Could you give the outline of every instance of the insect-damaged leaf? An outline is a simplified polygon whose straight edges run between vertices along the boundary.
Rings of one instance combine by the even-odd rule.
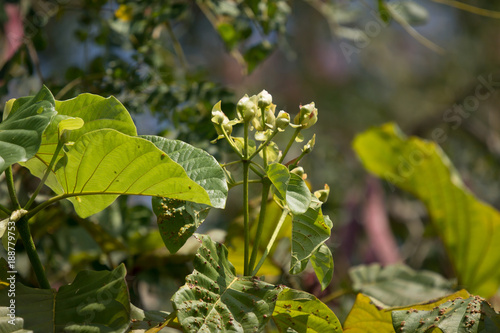
[[[260,332],[264,327],[271,317],[280,288],[262,281],[255,277],[236,277],[233,265],[227,260],[227,250],[224,245],[214,242],[207,236],[202,236],[202,245],[197,252],[194,262],[195,271],[186,278],[186,284],[175,293],[172,299],[180,323],[186,332]]]

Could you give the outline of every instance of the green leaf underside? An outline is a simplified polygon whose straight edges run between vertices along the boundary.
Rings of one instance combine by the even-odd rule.
[[[270,180],[275,187],[278,193],[276,193],[281,200],[285,200],[286,196],[287,187],[290,179],[290,175],[289,171],[287,167],[279,163],[275,163],[268,165],[266,172]]]
[[[500,241],[500,214],[494,208],[478,199],[466,189],[448,158],[436,144],[414,137],[406,138],[399,134],[398,128],[393,124],[387,124],[379,128],[375,128],[357,136],[353,144],[354,148],[368,170],[416,196],[425,203],[434,226],[444,243],[456,271],[460,285],[466,286],[468,290],[484,297],[490,297],[496,292],[500,284]]]
[[[323,215],[321,210],[320,203],[316,198],[313,198],[310,208],[303,214],[297,215],[293,215],[292,224],[292,234],[291,265],[290,272],[293,274],[297,274],[304,270],[309,259],[330,236],[332,225],[332,223],[328,217]]]
[[[344,332],[355,333],[390,333],[401,332],[401,330],[394,330],[391,312],[400,310],[409,311],[424,311],[431,310],[437,306],[451,300],[459,298],[467,298],[471,295],[465,290],[461,290],[451,295],[427,302],[412,305],[404,307],[389,308],[377,300],[377,305],[374,304],[374,300],[367,296],[361,293],[357,295],[356,300],[351,310],[344,323]],[[438,333],[436,329],[426,333]],[[403,332],[413,332],[404,328]]]
[[[153,197],[153,208],[157,217],[157,222],[162,239],[168,250],[172,253],[177,252],[185,243],[189,237],[193,235],[196,230],[205,219],[209,211],[209,206],[167,198]]]
[[[58,291],[52,290],[29,288],[17,282],[16,287],[16,315],[24,319],[24,327],[35,332],[123,332],[128,328],[130,321],[130,304],[127,285],[125,281],[126,272],[124,266],[122,265],[112,271],[83,271],[78,274],[72,284],[60,287]],[[9,299],[5,289],[0,292],[1,304],[7,304]]]
[[[45,86],[36,96],[15,101],[11,111],[7,119],[0,124],[0,174],[12,164],[26,161],[34,156],[39,149],[42,142],[42,134],[55,114],[53,97]]]
[[[337,317],[330,309],[327,305],[323,303],[314,296],[305,292],[293,289],[285,288],[279,295],[272,317],[281,332],[289,332],[289,329],[293,329],[295,332],[328,333],[342,332],[342,327]]]
[[[77,213],[82,217],[87,217],[102,210],[108,206],[120,195],[126,194],[168,197],[183,200],[206,204],[211,204],[208,195],[204,189],[189,178],[183,168],[172,160],[152,143],[142,138],[128,136],[114,130],[98,130],[86,134],[79,138],[69,151],[65,153],[65,159],[61,159],[55,169],[59,187],[52,189],[58,194],[65,194],[70,195],[69,199],[73,204]]]
[[[310,192],[304,180],[299,176],[293,173],[290,173],[290,177],[287,188],[286,197],[286,201],[287,205],[290,209],[293,214],[304,214],[308,209],[311,202],[312,197]]]
[[[35,176],[41,178],[49,164],[58,144],[58,125],[59,121],[73,117],[81,118],[84,122],[84,126],[79,129],[71,131],[67,136],[68,141],[76,142],[81,136],[92,131],[103,129],[114,129],[125,134],[133,136],[137,135],[136,128],[128,112],[122,104],[113,97],[105,98],[100,96],[89,94],[81,94],[75,98],[64,101],[55,101],[55,107],[58,114],[55,120],[50,125],[44,133],[42,137],[42,144],[34,159],[29,160],[25,165]],[[57,181],[52,173],[46,184],[52,188],[57,186]],[[63,157],[64,153],[61,150],[58,159]]]
[[[438,328],[444,333],[492,332],[500,332],[500,314],[495,312],[493,309],[485,300],[478,296],[474,296],[465,299],[461,298],[454,299],[439,305],[433,309],[427,311],[411,310],[401,310],[392,312],[393,327],[397,331],[404,327],[404,331],[419,333],[426,333],[429,329]]]
[[[186,284],[175,293],[172,299],[180,323],[186,332],[261,332],[273,313],[275,302],[281,289],[262,281],[255,277],[237,277],[233,266],[227,259],[227,250],[224,245],[214,242],[207,236],[202,236],[202,245],[196,255],[194,262],[195,271],[186,278]]]
[[[352,267],[349,271],[349,275],[353,283],[354,290],[375,298],[388,306],[405,306],[444,296],[452,293],[453,286],[452,282],[433,272],[424,270],[416,271],[405,265],[399,264],[382,267],[376,263],[372,265]]]
[[[333,273],[334,267],[333,257],[331,252],[327,245],[321,244],[317,251],[312,255],[310,260],[316,275],[320,283],[322,290],[326,289],[333,277]]]
[[[210,197],[211,205],[216,208],[224,208],[225,206],[228,189],[224,172],[215,158],[206,152],[181,141],[175,140],[170,140],[162,137],[154,136],[140,136],[151,142],[170,157],[174,161],[183,167],[188,177],[204,188]]]

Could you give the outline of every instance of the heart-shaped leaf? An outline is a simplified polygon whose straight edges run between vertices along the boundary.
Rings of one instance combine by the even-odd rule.
[[[16,295],[15,299],[16,315],[24,319],[24,328],[36,332],[87,332],[91,331],[108,332],[124,332],[130,324],[130,303],[127,285],[125,281],[126,269],[121,265],[113,271],[83,271],[79,273],[71,284],[60,287],[58,291],[53,290],[29,288],[17,282],[16,287]],[[0,298],[1,304],[10,304],[7,289],[0,291]]]
[[[7,119],[0,123],[0,174],[4,171],[12,164],[26,161],[34,156],[38,151],[42,142],[42,134],[49,124],[52,118],[56,113],[54,107],[54,101],[52,96],[46,87],[43,87],[41,91],[35,96],[18,100],[13,103],[11,110]]]
[[[81,94],[75,98],[64,101],[55,101],[55,108],[58,114],[43,134],[42,139],[42,144],[35,157],[22,164],[28,168],[32,174],[37,177],[42,178],[56,150],[59,140],[59,125],[61,121],[66,121],[73,118],[79,118],[83,120],[83,126],[77,129],[74,128],[65,135],[66,142],[75,142],[83,135],[92,131],[108,128],[109,129],[114,129],[125,134],[135,136],[137,132],[129,113],[121,103],[113,97],[105,98],[100,96],[89,94]],[[61,186],[53,173],[50,173],[45,183],[56,192],[56,188],[61,188]],[[56,161],[64,157],[64,153],[61,149]]]
[[[500,213],[491,206],[477,199],[465,186],[449,160],[437,144],[414,137],[407,138],[402,135],[398,127],[393,124],[387,124],[381,127],[372,129],[356,137],[353,146],[364,165],[368,170],[416,196],[425,203],[434,227],[443,241],[458,276],[458,284],[466,287],[472,292],[488,298],[496,293],[500,284],[500,241]]]
[[[186,278],[186,284],[175,293],[172,299],[180,323],[186,332],[260,332],[269,320],[273,312],[276,300],[281,289],[265,282],[261,281],[256,277],[236,277],[233,265],[227,260],[227,250],[224,245],[214,242],[207,236],[202,236],[202,245],[197,252],[194,262],[195,271]]]
[[[128,194],[167,197],[210,205],[210,201],[207,193],[204,189],[189,178],[183,168],[172,160],[148,140],[123,134],[114,130],[105,129],[87,133],[78,139],[56,166],[55,171],[58,187],[52,189],[58,194],[64,194],[73,204],[77,213],[82,217],[87,217],[100,211],[107,207],[120,195]]]
[[[341,324],[336,316],[327,305],[323,303],[314,296],[305,292],[288,288],[285,288],[279,295],[272,317],[274,321],[279,328],[281,332],[290,332],[327,333],[343,332]]]

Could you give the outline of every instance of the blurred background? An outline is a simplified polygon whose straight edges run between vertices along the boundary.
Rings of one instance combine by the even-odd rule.
[[[317,190],[328,184],[331,189],[329,201],[322,207],[335,224],[328,245],[332,249],[335,265],[334,281],[323,292],[312,271],[290,277],[285,266],[276,264],[281,282],[304,289],[329,302],[342,320],[353,303],[348,274],[349,268],[358,264],[404,262],[414,269],[428,269],[449,277],[453,275],[442,246],[429,224],[425,207],[413,197],[368,175],[350,147],[354,136],[372,126],[395,121],[406,134],[438,141],[472,192],[498,209],[500,205],[499,177],[500,149],[500,13],[500,4],[475,0],[474,7],[446,0],[387,1],[302,0],[236,1],[106,1],[100,0],[2,1],[0,6],[0,108],[8,99],[29,95],[46,85],[60,101],[85,92],[116,96],[132,114],[140,134],[155,134],[182,140],[208,151],[222,162],[231,160],[230,150],[223,143],[209,144],[217,136],[209,119],[212,106],[220,100],[227,115],[234,116],[236,102],[245,94],[254,95],[264,89],[273,95],[273,103],[294,116],[301,105],[314,101],[319,111],[318,122],[313,129],[304,132],[307,141],[314,131],[317,136],[314,151],[302,162],[312,189]],[[124,261],[127,265],[133,303],[147,309],[171,310],[169,299],[192,269],[190,262],[195,244],[187,244],[178,254],[172,255],[165,249],[159,235],[149,199],[132,197],[119,199],[109,210],[85,220],[76,217],[69,203],[62,202],[38,216],[32,227],[34,236],[53,285],[69,283],[80,269],[108,269]],[[222,212],[213,211],[200,229],[223,241],[236,227],[241,207],[238,192],[230,192],[228,208]],[[22,195],[34,190],[37,183],[26,170],[16,168],[16,180]],[[26,285],[33,280],[26,257],[18,254],[18,266],[25,262]],[[479,84],[484,97],[476,98]],[[1,201],[8,200],[3,188]],[[382,214],[382,223],[374,218]],[[299,154],[300,145],[293,154]]]

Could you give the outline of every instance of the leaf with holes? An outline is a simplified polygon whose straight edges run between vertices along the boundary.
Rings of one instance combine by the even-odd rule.
[[[353,289],[375,298],[389,306],[404,306],[451,294],[454,283],[434,272],[423,270],[416,271],[407,266],[402,264],[398,264],[382,267],[378,264],[372,264],[353,267],[349,270],[349,275],[353,283]]]
[[[292,226],[292,234],[291,265],[290,272],[293,274],[297,274],[304,270],[309,259],[330,236],[332,225],[332,223],[328,216],[323,216],[321,208],[321,203],[317,198],[312,198],[311,205],[304,214],[297,215],[293,215]]]
[[[195,270],[186,279],[186,284],[175,293],[172,299],[180,323],[186,332],[258,332],[262,330],[271,317],[280,288],[262,281],[255,277],[237,277],[233,266],[227,259],[227,250],[224,245],[214,242],[207,236],[202,236],[202,245],[195,256],[194,265]]]
[[[204,220],[208,214],[209,210],[208,206],[180,200],[165,198],[153,197],[153,209],[157,217],[157,221],[160,233],[164,243],[168,250],[172,253],[177,252],[194,233]]]
[[[404,331],[419,333],[424,333],[433,328],[438,328],[444,333],[492,332],[500,332],[500,314],[495,311],[486,300],[478,296],[474,296],[465,299],[461,298],[452,299],[444,303],[440,304],[431,310],[420,311],[416,309],[412,311],[405,310],[393,311],[392,314],[393,327],[397,331],[404,329]]]
[[[272,317],[281,332],[289,332],[291,328],[294,332],[323,333],[330,332],[328,333],[342,332],[342,327],[337,317],[330,309],[327,305],[323,303],[314,296],[305,292],[288,288],[285,288],[279,295]]]
[[[316,275],[320,283],[322,290],[324,290],[330,283],[333,277],[333,273],[334,267],[333,257],[331,252],[327,245],[323,244],[322,243],[318,250],[312,255],[310,260]]]
[[[126,271],[123,264],[112,271],[83,271],[79,273],[71,284],[60,287],[58,291],[53,290],[29,288],[17,282],[16,287],[16,316],[24,319],[24,328],[36,332],[87,332],[91,331],[108,332],[123,332],[128,328],[130,321],[130,303],[127,285],[125,279]],[[0,292],[0,304],[8,304],[9,297],[6,288]]]
[[[56,113],[54,107],[54,100],[49,90],[44,86],[36,96],[20,99],[13,102],[11,110],[7,118],[0,123],[0,174],[6,170],[12,164],[26,161],[34,156],[38,151],[42,143],[42,135],[53,117]]]
[[[73,204],[77,213],[82,217],[87,217],[100,211],[107,207],[120,195],[142,195],[167,197],[210,205],[209,197],[206,191],[199,185],[190,179],[182,167],[173,161],[150,141],[140,138],[126,135],[114,130],[105,129],[90,132],[81,136],[58,163],[55,168],[55,173],[59,186],[53,189],[57,194],[66,196]]]
[[[378,301],[362,294],[358,294],[355,302],[349,314],[344,323],[344,332],[353,333],[395,333],[392,321],[391,312],[403,310],[407,313],[418,311],[429,311],[442,304],[454,299],[461,298],[467,298],[471,296],[466,290],[461,290],[450,295],[428,302],[410,305],[405,307],[390,308]],[[436,333],[440,332],[437,328],[426,333]],[[404,329],[403,331],[411,332],[413,331]],[[432,320],[436,319],[433,316]]]
[[[449,160],[437,144],[414,137],[408,138],[403,136],[395,124],[387,124],[381,127],[371,129],[357,136],[352,145],[365,166],[368,170],[416,196],[426,204],[433,225],[441,238],[451,259],[458,277],[458,284],[464,286],[473,293],[485,297],[489,297],[496,293],[500,285],[500,241],[500,213],[491,206],[477,199],[465,186]]]

